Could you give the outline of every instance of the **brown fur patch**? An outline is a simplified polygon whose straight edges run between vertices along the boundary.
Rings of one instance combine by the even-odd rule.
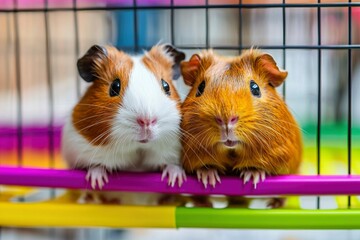
[[[161,83],[161,79],[162,79],[168,83],[170,87],[170,93],[169,97],[177,102],[178,109],[180,110],[180,99],[179,95],[174,86],[172,76],[173,76],[172,69],[173,62],[170,57],[166,55],[164,47],[161,45],[156,45],[158,46],[154,46],[147,54],[146,53],[142,60],[144,64],[155,76],[159,83],[161,90],[162,88]]]
[[[72,117],[74,126],[79,133],[83,136],[93,145],[106,145],[109,141],[110,128],[115,115],[122,103],[122,99],[128,84],[130,74],[133,64],[131,58],[123,52],[119,51],[113,47],[106,47],[109,56],[94,59],[95,66],[94,71],[97,78],[87,90],[87,91],[73,110]],[[110,97],[109,92],[111,84],[116,78],[120,78],[121,86],[120,95],[118,96]]]

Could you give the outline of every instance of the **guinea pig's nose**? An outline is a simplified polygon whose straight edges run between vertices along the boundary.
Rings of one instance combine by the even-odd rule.
[[[215,117],[215,121],[220,125],[224,125],[224,122],[221,117]]]
[[[146,127],[155,125],[157,123],[157,119],[155,118],[137,118],[137,123],[142,127]]]
[[[233,125],[237,123],[239,119],[239,117],[237,116],[232,116],[229,120],[229,124]]]

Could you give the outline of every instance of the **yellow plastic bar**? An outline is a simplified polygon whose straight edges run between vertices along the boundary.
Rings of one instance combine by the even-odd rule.
[[[36,227],[79,227],[83,226],[90,227],[103,227],[126,228],[131,228],[135,227],[142,228],[175,228],[175,206],[156,207],[144,206],[126,206],[106,205],[105,207],[100,205],[63,204],[41,203],[0,203],[0,226]]]

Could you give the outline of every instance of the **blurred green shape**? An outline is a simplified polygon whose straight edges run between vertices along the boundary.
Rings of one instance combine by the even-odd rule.
[[[179,228],[185,227],[190,228],[232,228],[255,229],[360,229],[360,210],[301,210],[279,209],[266,209],[262,210],[235,208],[218,209],[204,208],[192,208],[178,207],[176,210],[176,226]]]

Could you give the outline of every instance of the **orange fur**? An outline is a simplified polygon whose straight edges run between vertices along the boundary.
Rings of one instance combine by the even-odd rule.
[[[130,72],[133,64],[131,58],[123,52],[119,51],[113,47],[106,47],[109,56],[99,57],[93,59],[95,67],[95,74],[97,78],[87,90],[85,94],[74,108],[72,116],[74,125],[78,132],[83,135],[86,139],[94,145],[104,145],[108,144],[111,125],[111,123],[121,103],[122,95],[123,97],[130,76]],[[111,83],[117,78],[119,78],[121,82],[121,89],[119,97],[109,97],[109,90]]]
[[[154,47],[144,56],[143,61],[144,65],[152,72],[153,72],[159,82],[160,85],[161,83],[161,79],[165,80],[170,86],[170,95],[169,97],[174,100],[178,103],[177,106],[180,111],[180,97],[173,84],[172,77],[172,72],[168,70],[171,69],[173,64],[173,63],[170,58],[165,55],[164,56],[164,51],[163,46],[159,45]]]
[[[215,54],[211,50],[200,53],[200,66],[194,69],[194,62],[182,62],[182,73],[187,84],[193,86],[182,106],[183,118],[181,125],[183,132],[182,142],[183,146],[183,165],[186,171],[193,172],[202,168],[215,168],[223,173],[237,171],[246,168],[252,168],[261,169],[272,175],[298,173],[302,150],[302,143],[300,131],[298,126],[283,100],[278,94],[274,87],[280,85],[286,78],[287,72],[279,70],[271,56],[256,50],[245,51],[241,56],[229,58],[222,57]],[[226,148],[220,141],[220,129],[214,118],[218,117],[227,120],[232,116],[238,116],[239,120],[236,124],[234,133],[241,142],[235,149]],[[254,80],[260,88],[262,94],[260,98],[253,97],[250,90],[250,80]],[[197,88],[203,80],[206,84],[204,92],[200,97],[196,97]]]

